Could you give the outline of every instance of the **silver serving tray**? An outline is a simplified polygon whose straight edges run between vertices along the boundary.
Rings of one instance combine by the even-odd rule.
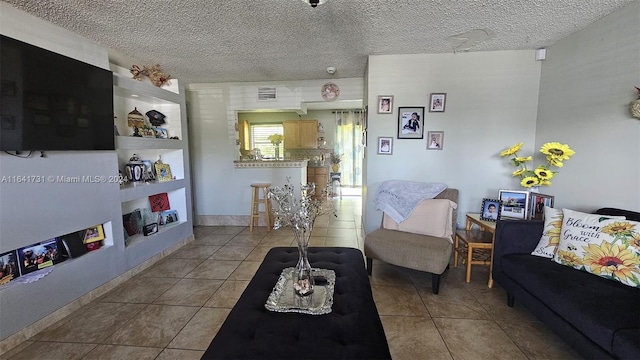
[[[302,296],[296,295],[293,286],[293,267],[284,268],[279,278],[266,302],[265,309],[276,312],[292,312],[316,315],[321,315],[330,313],[332,309],[335,281],[335,271],[326,269],[312,268],[312,276],[323,276],[327,279],[327,283],[322,285],[314,285],[314,290],[313,294],[306,296]]]

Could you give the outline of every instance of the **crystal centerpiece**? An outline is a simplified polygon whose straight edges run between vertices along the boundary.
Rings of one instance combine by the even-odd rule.
[[[296,197],[295,190],[287,178],[287,183],[282,187],[271,187],[268,197],[272,200],[274,219],[274,230],[283,227],[291,227],[298,246],[299,259],[293,271],[293,288],[296,295],[304,297],[314,293],[314,279],[311,266],[307,255],[309,243],[315,220],[318,216],[329,213],[335,215],[335,210],[331,203],[325,203],[327,189],[323,189],[323,195],[316,199],[314,195],[316,190],[314,183],[301,185],[300,197]]]

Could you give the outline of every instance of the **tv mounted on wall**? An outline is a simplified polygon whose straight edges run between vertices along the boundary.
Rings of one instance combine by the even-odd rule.
[[[0,151],[74,150],[114,150],[113,89],[113,81],[112,72],[20,41],[0,34]]]

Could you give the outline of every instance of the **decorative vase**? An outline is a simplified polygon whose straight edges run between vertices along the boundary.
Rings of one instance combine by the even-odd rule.
[[[298,246],[299,258],[294,270],[293,277],[295,294],[299,296],[307,296],[313,294],[314,280],[312,274],[312,269],[308,259],[307,255],[311,233],[311,228],[307,229],[301,227],[299,228],[294,228],[293,230]]]
[[[334,173],[338,173],[340,169],[340,165],[338,164],[332,164],[332,169]]]
[[[277,145],[275,145],[275,159],[278,160],[279,160],[279,144]]]
[[[539,193],[539,186],[531,186],[533,187],[525,188],[525,191],[537,193]]]

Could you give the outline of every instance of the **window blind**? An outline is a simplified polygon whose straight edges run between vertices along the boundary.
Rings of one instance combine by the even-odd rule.
[[[251,138],[251,149],[257,148],[260,149],[261,153],[264,158],[275,158],[275,146],[269,141],[268,137],[274,134],[283,134],[283,128],[282,124],[250,124]],[[283,157],[284,153],[283,146],[283,142],[279,146],[280,157]]]

